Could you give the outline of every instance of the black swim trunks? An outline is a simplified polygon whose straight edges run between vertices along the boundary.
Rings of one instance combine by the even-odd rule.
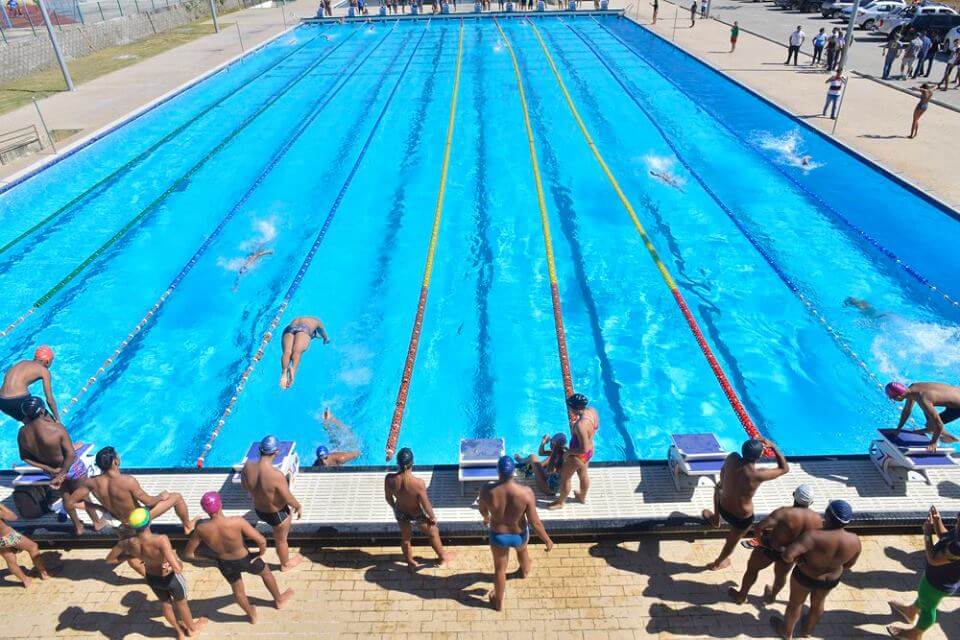
[[[828,591],[838,586],[841,581],[839,577],[835,579],[827,580],[816,579],[809,576],[802,572],[799,565],[793,569],[792,575],[802,586],[810,590],[824,590]]]
[[[733,515],[721,506],[718,506],[718,513],[722,519],[734,529],[746,531],[754,525],[754,514],[741,518]]]
[[[148,585],[160,601],[164,602],[172,600],[179,601],[186,599],[187,595],[187,586],[185,581],[181,574],[177,573],[171,573],[165,576],[158,576],[150,574],[146,574],[146,580]]]
[[[430,523],[429,518],[421,512],[415,515],[408,514],[395,507],[394,510],[394,515],[397,522],[400,523],[417,524],[417,525]]]
[[[258,554],[254,553],[250,553],[243,558],[231,560],[218,559],[217,564],[218,568],[222,575],[228,582],[232,584],[241,579],[243,572],[260,575],[264,570],[266,565]]]
[[[26,422],[26,416],[22,409],[22,403],[26,400],[31,397],[29,393],[24,395],[9,398],[5,397],[0,397],[0,411],[12,418],[20,422]]]
[[[960,408],[948,407],[941,412],[940,412],[939,416],[943,424],[947,424],[960,418]]]
[[[287,506],[277,512],[265,512],[255,509],[256,514],[260,520],[273,527],[280,525],[283,522],[289,517],[291,512],[289,506]]]

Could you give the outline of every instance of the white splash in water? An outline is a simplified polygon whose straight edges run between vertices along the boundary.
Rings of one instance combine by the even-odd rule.
[[[502,52],[504,48],[502,42],[498,40],[494,46],[493,47],[493,51],[498,54]]]
[[[253,227],[257,234],[256,236],[248,239],[240,244],[240,249],[245,251],[260,247],[274,240],[277,234],[276,221],[274,216],[269,218],[254,220]]]
[[[243,267],[246,261],[246,258],[242,257],[227,258],[221,257],[217,261],[218,266],[228,271],[237,272]]]
[[[682,191],[682,187],[686,184],[686,180],[682,177],[675,174],[673,169],[675,163],[675,159],[668,156],[658,156],[650,154],[642,157],[642,161],[647,169],[649,175],[664,184]]]
[[[759,132],[754,134],[754,142],[763,149],[772,152],[776,155],[779,162],[808,171],[821,167],[821,163],[814,162],[811,156],[802,153],[802,137],[796,129],[778,137],[766,131]]]
[[[945,376],[960,367],[960,327],[921,322],[894,317],[884,326],[884,330],[874,338],[871,348],[881,373],[892,378],[911,379],[918,371],[941,372]]]

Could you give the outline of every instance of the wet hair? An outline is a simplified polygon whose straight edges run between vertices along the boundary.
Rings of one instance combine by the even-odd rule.
[[[762,442],[757,439],[749,439],[742,446],[741,455],[744,460],[749,463],[753,463],[759,460],[762,456],[765,448]]]
[[[568,407],[575,410],[581,410],[586,408],[589,402],[587,397],[582,394],[576,393],[569,396],[566,400]]]
[[[396,455],[397,465],[400,470],[406,470],[412,468],[414,461],[414,454],[410,448],[404,447]]]
[[[98,451],[95,458],[96,466],[104,472],[112,468],[115,461],[119,460],[119,457],[115,449],[111,446],[107,446]]]

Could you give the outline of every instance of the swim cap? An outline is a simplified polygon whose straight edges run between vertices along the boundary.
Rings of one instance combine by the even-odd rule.
[[[582,394],[576,393],[569,396],[566,401],[567,405],[571,408],[576,410],[580,410],[586,408],[589,402],[587,397]]]
[[[894,400],[901,399],[908,391],[907,387],[901,382],[894,381],[888,383],[885,387],[885,392],[888,398]]]
[[[139,531],[149,526],[151,521],[150,512],[146,509],[141,507],[134,510],[130,515],[128,519],[128,525],[135,530]]]
[[[413,466],[414,458],[414,454],[410,448],[404,447],[398,452],[396,457],[398,466],[401,470],[409,469]]]
[[[834,500],[829,503],[825,513],[826,517],[833,520],[843,527],[847,525],[853,520],[853,510],[849,503],[843,500]]]
[[[499,458],[497,466],[500,479],[503,480],[513,477],[516,465],[514,459],[509,456],[503,456]]]
[[[222,502],[220,494],[215,491],[210,491],[203,494],[200,503],[202,508],[208,515],[212,515],[220,511],[222,507]]]
[[[272,435],[268,435],[262,439],[259,445],[259,450],[262,455],[269,455],[277,453],[279,449],[279,443],[276,437]]]
[[[551,439],[551,445],[557,447],[565,447],[567,444],[567,439],[566,434],[561,432],[554,435]]]
[[[742,445],[741,453],[742,457],[746,462],[751,463],[755,462],[761,458],[765,448],[762,442],[757,439],[750,439]]]
[[[808,507],[813,503],[814,499],[813,491],[811,487],[805,484],[798,485],[792,494],[796,505],[804,507]]]
[[[54,358],[54,354],[52,349],[48,346],[42,345],[35,350],[34,359],[37,360],[45,360],[51,363]]]
[[[22,412],[28,420],[33,420],[39,417],[45,413],[45,406],[43,400],[40,398],[35,396],[31,396],[22,401],[20,407]]]
[[[118,459],[117,451],[111,446],[102,448],[96,455],[95,460],[96,466],[102,470],[100,471],[107,471],[112,468],[114,461]]]
[[[329,456],[330,453],[327,447],[323,445],[319,445],[316,450],[316,457],[319,459],[323,459]]]

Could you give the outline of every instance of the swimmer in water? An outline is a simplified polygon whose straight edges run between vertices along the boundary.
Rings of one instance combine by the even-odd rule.
[[[890,315],[886,313],[877,311],[870,303],[862,299],[861,299],[852,296],[845,299],[844,306],[853,307],[862,312],[865,317],[872,319],[877,319]]]
[[[806,155],[801,158],[801,165],[804,167],[810,167],[812,162],[812,157],[808,155]]]
[[[283,332],[282,337],[282,353],[281,362],[282,372],[280,380],[280,388],[286,390],[293,385],[295,377],[302,355],[309,347],[312,339],[320,337],[325,345],[330,342],[329,338],[320,319],[316,317],[302,316],[293,319]]]
[[[931,441],[927,448],[931,451],[935,451],[940,440],[946,443],[958,442],[958,438],[946,431],[945,425],[960,418],[960,387],[934,382],[917,382],[907,386],[899,382],[889,382],[884,389],[887,397],[897,402],[906,400],[897,428],[898,432],[902,430],[912,411],[914,404],[919,404],[926,418],[924,431],[931,434]],[[936,407],[942,407],[943,411],[937,412]]]
[[[682,183],[680,180],[668,172],[662,172],[651,169],[649,171],[650,175],[656,178],[665,184],[683,192]]]
[[[259,244],[257,248],[246,257],[242,265],[237,272],[237,274],[233,288],[235,293],[239,287],[240,279],[256,265],[259,260],[266,256],[273,254],[275,250],[264,248],[264,244]]]
[[[316,448],[316,459],[313,466],[329,468],[342,466],[354,460],[360,456],[360,450],[337,450],[331,452],[328,447],[321,445]],[[323,412],[323,424],[332,443],[336,442],[336,447],[340,449],[344,441],[356,442],[356,438],[351,429],[334,416],[328,407]]]

